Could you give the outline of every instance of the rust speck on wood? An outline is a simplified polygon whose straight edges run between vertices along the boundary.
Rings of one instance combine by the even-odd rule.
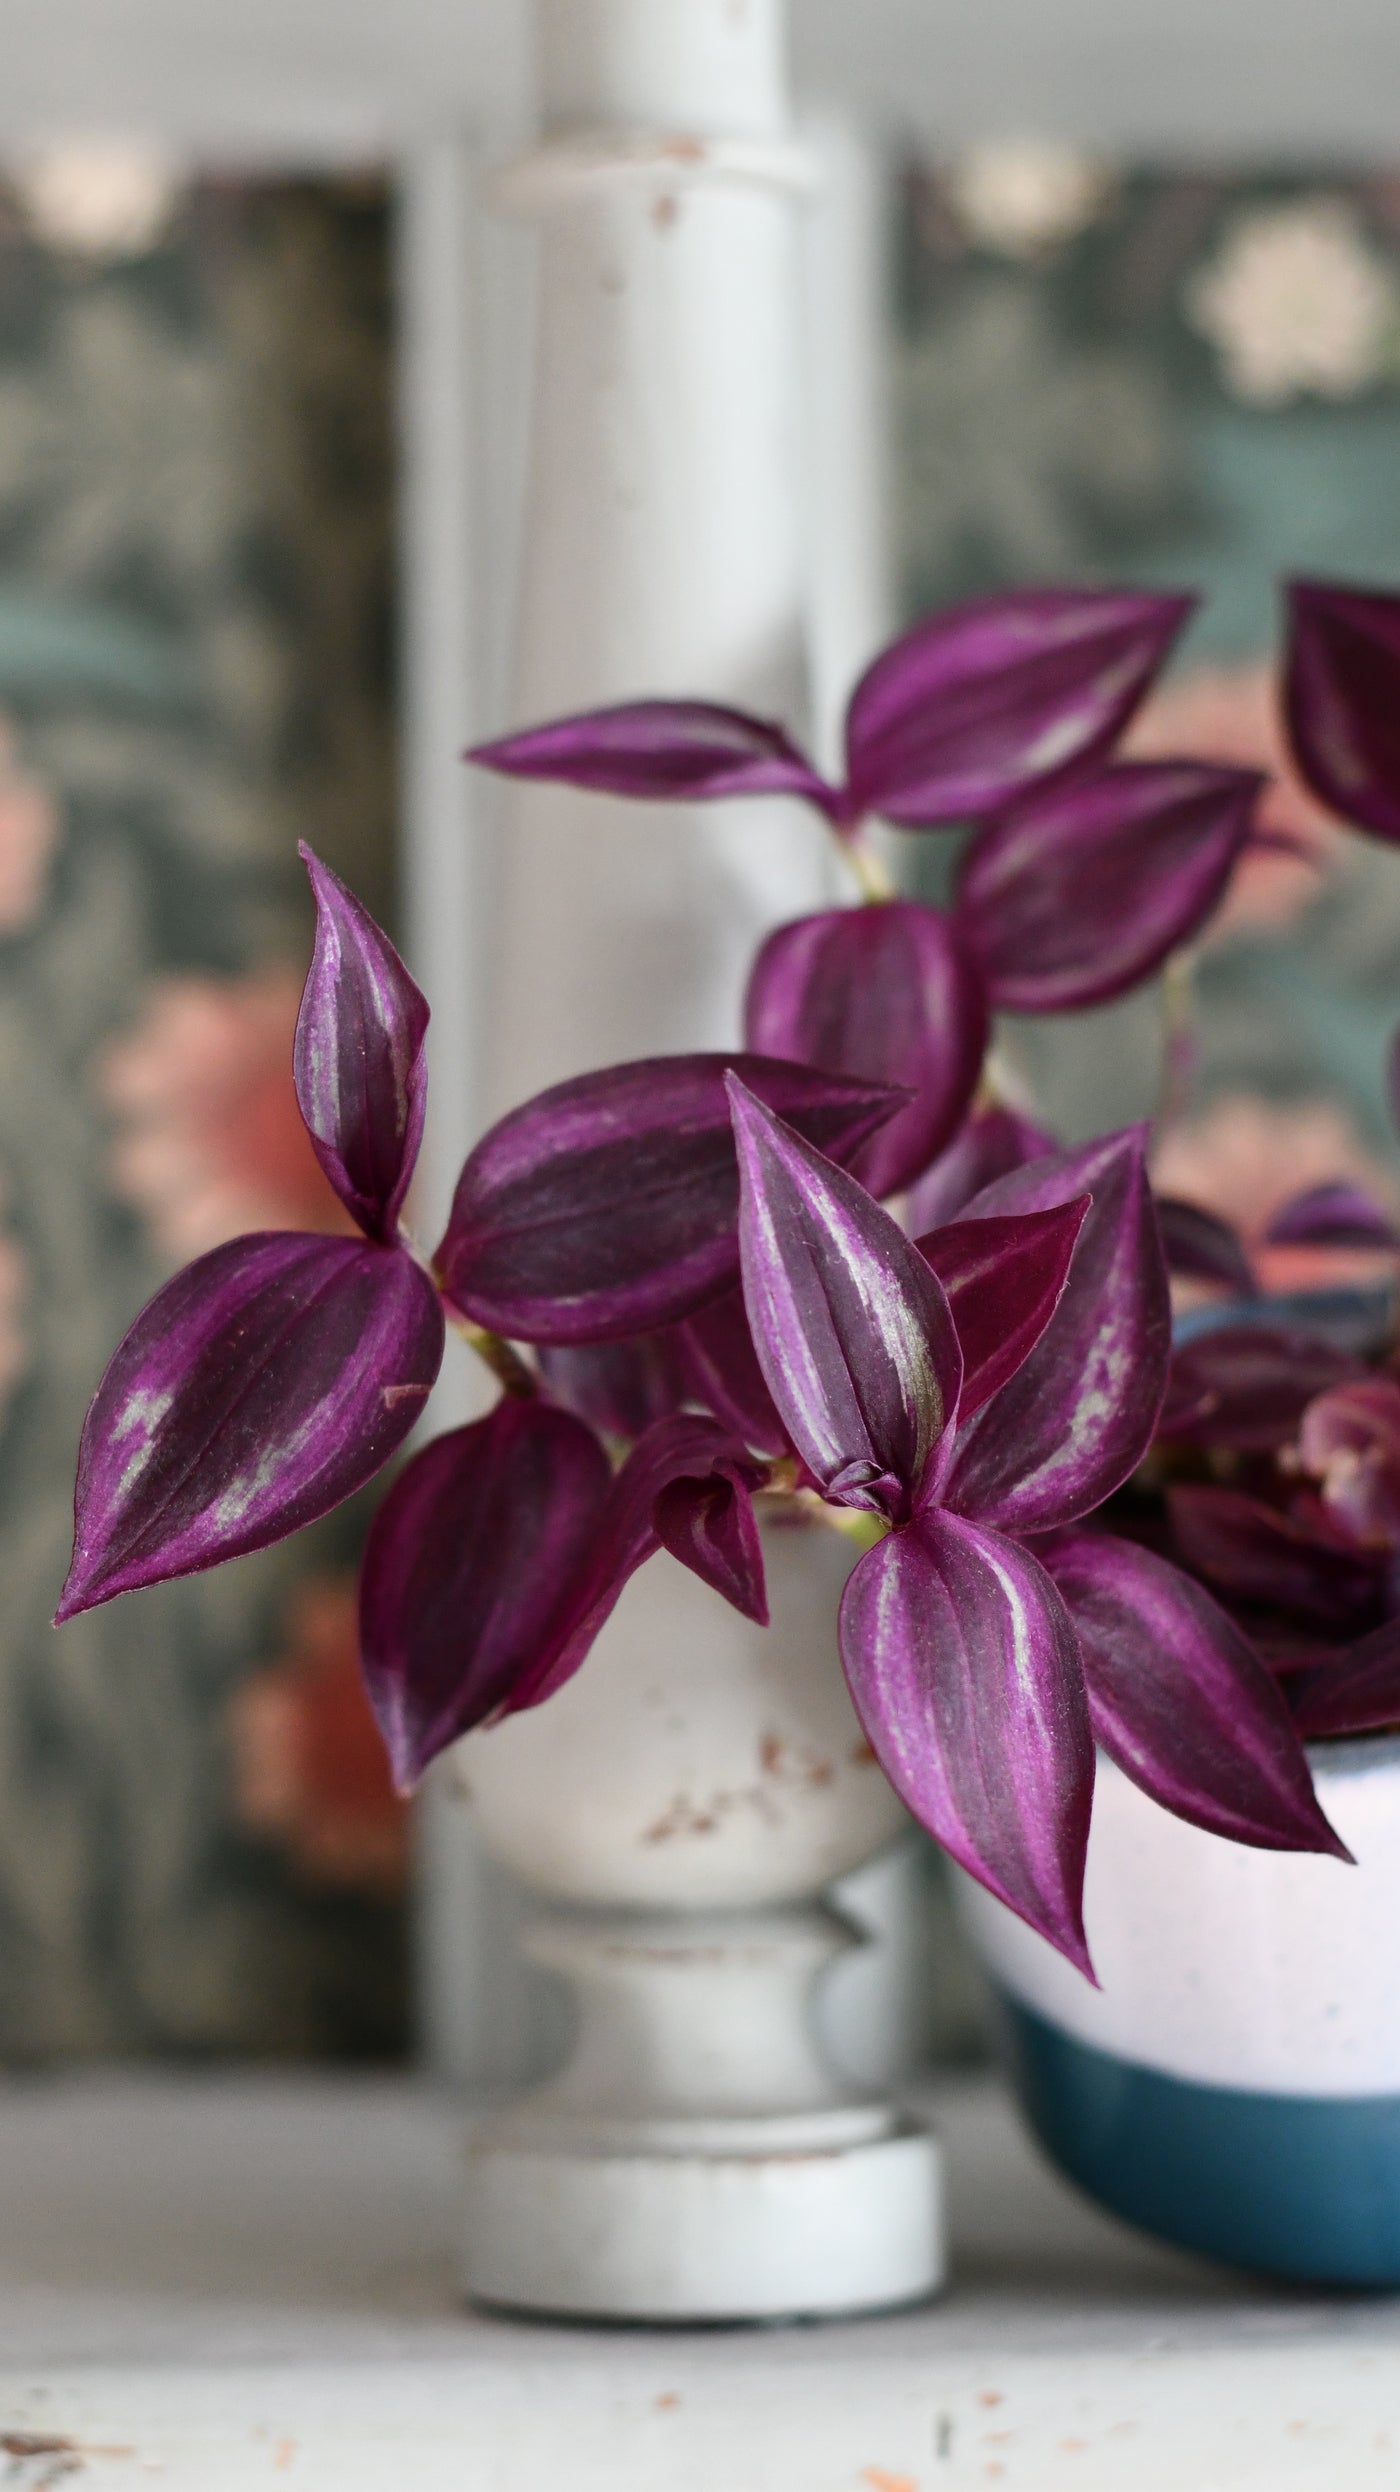
[[[919,2492],[914,2478],[902,2473],[895,2473],[879,2466],[871,2465],[862,2470],[861,2480],[873,2492]]]
[[[672,2391],[659,2393],[655,2400],[655,2406],[657,2411],[668,2411],[678,2409],[682,2402],[680,2393]]]
[[[992,2390],[979,2392],[976,2400],[979,2405],[985,2408],[995,2408],[1005,2402],[1004,2393]]]

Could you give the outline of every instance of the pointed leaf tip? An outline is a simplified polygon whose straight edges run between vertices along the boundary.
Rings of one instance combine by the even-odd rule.
[[[1294,755],[1305,780],[1324,805],[1350,823],[1386,841],[1400,841],[1400,596],[1299,579],[1288,588],[1289,633],[1284,692],[1285,716]]]
[[[938,1276],[948,1297],[963,1356],[963,1382],[958,1421],[963,1425],[1009,1380],[1041,1338],[1063,1294],[1079,1234],[1091,1206],[1091,1197],[1084,1194],[1048,1211],[954,1222],[916,1240],[916,1247]]]
[[[500,773],[640,799],[696,801],[743,795],[795,794],[831,813],[838,800],[780,726],[737,709],[702,701],[651,699],[614,705],[538,725],[474,747],[465,758]]]
[[[318,1159],[335,1191],[367,1236],[392,1241],[417,1158],[426,1104],[425,1037],[429,1008],[388,938],[342,881],[302,842],[299,851],[312,884],[317,913],[315,947],[299,1010],[294,1049],[294,1074],[298,1102]]]

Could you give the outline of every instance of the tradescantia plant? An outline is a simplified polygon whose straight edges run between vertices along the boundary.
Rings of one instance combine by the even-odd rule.
[[[1005,597],[924,624],[874,664],[850,702],[845,784],[823,781],[780,728],[706,703],[641,703],[533,730],[478,755],[502,769],[647,797],[794,792],[816,807],[855,866],[869,904],[780,928],[755,965],[744,1050],[622,1064],[560,1084],[502,1118],[469,1153],[437,1253],[423,1257],[402,1219],[423,1123],[425,1003],[387,939],[336,877],[308,853],[318,930],[295,1039],[295,1090],[318,1157],[360,1237],[252,1236],[178,1273],[134,1323],[97,1390],[80,1449],[74,1558],[58,1617],[274,1541],[360,1488],[404,1443],[434,1382],[451,1320],[504,1387],[492,1412],[416,1451],[388,1490],[366,1547],[360,1618],[366,1683],[402,1786],[462,1733],[549,1698],[578,1668],[633,1572],[663,1547],[752,1620],[767,1620],[759,1513],[775,1506],[847,1529],[861,1548],[840,1609],[841,1660],[869,1742],[906,1805],[970,1872],[1089,1974],[1081,1902],[1097,1743],[1162,1804],[1212,1831],[1268,1848],[1336,1851],[1284,1700],[1244,1636],[1202,1585],[1151,1549],[1090,1524],[1147,1453],[1168,1380],[1167,1267],[1139,1129],[1063,1152],[1006,1108],[974,1100],[993,1006],[1057,1010],[1131,985],[1202,924],[1250,833],[1253,776],[1184,762],[1128,769],[1110,751],[1184,617],[1184,601],[1087,593]],[[910,827],[976,819],[951,912],[888,894],[860,830],[869,812]],[[903,1228],[879,1198],[913,1188]]]

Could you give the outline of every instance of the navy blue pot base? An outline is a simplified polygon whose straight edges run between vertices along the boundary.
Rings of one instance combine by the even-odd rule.
[[[1319,2098],[1252,2092],[1190,2082],[1117,2058],[1072,2038],[1003,1993],[1001,1997],[1003,2040],[1024,2110],[1044,2147],[1069,2178],[1115,2213],[1165,2240],[1241,2267],[1299,2281],[1366,2288],[1400,2288],[1400,2095]]]

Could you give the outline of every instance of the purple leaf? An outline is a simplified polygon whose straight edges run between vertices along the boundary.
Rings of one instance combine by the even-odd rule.
[[[1075,1248],[1067,1285],[1042,1336],[1016,1372],[959,1436],[945,1493],[948,1505],[1009,1530],[1026,1531],[1080,1519],[1127,1479],[1150,1444],[1166,1381],[1170,1344],[1169,1294],[1161,1241],[1144,1165],[1144,1129],[1136,1128],[1029,1165],[989,1185],[968,1207],[968,1218],[1047,1210],[1089,1192],[1093,1199]]]
[[[1203,1589],[1160,1557],[1106,1533],[1061,1532],[1035,1546],[1064,1599],[1079,1638],[1095,1738],[1126,1775],[1172,1813],[1225,1838],[1268,1849],[1318,1851],[1350,1858],[1318,1807],[1305,1759],[1283,1697],[1244,1637]]]
[[[582,1418],[605,1435],[632,1440],[657,1419],[678,1409],[692,1392],[679,1328],[672,1326],[620,1341],[595,1344],[541,1346],[538,1362],[544,1388],[551,1401]]]
[[[1304,1408],[1316,1394],[1366,1372],[1355,1358],[1300,1327],[1236,1324],[1212,1330],[1180,1346],[1174,1354],[1157,1434],[1162,1441],[1189,1441],[1239,1451],[1270,1451],[1294,1437]]]
[[[923,902],[899,900],[811,916],[778,928],[765,942],[754,965],[745,1008],[748,1046],[769,1056],[786,1057],[863,1079],[902,1085],[915,1096],[868,1141],[852,1164],[854,1172],[877,1197],[900,1190],[926,1166],[960,1124],[978,1080],[987,1039],[986,1001],[980,975],[945,914]]]
[[[954,1222],[916,1240],[917,1248],[944,1285],[962,1350],[963,1379],[958,1418],[963,1425],[1016,1371],[1041,1337],[1063,1293],[1077,1240],[1091,1199],[1087,1194],[1047,1212]]]
[[[378,1512],[365,1552],[360,1599],[362,1657],[367,1683],[400,1789],[410,1788],[441,1749],[506,1707],[521,1680],[557,1651],[571,1629],[612,1485],[608,1462],[598,1441],[579,1419],[541,1402],[506,1397],[486,1418],[437,1439],[406,1465]]]
[[[846,723],[851,813],[875,811],[902,825],[934,825],[1001,811],[1033,787],[1091,763],[1111,746],[1154,678],[1194,601],[1187,598],[1109,591],[1017,591],[964,604],[918,625],[873,662],[852,696]]]
[[[1265,1236],[1270,1244],[1304,1245],[1350,1249],[1394,1249],[1400,1246],[1400,1230],[1361,1187],[1344,1181],[1320,1184],[1291,1198],[1272,1217]]]
[[[994,1181],[1033,1160],[1052,1154],[1059,1147],[1053,1137],[1017,1112],[1004,1107],[991,1107],[973,1111],[952,1143],[924,1173],[910,1195],[906,1208],[906,1225],[915,1236],[931,1231],[958,1217],[973,1197]]]
[[[1381,1577],[1377,1563],[1296,1513],[1285,1514],[1245,1492],[1207,1484],[1186,1484],[1169,1489],[1167,1501],[1176,1549],[1188,1565],[1234,1602],[1287,1613],[1310,1628],[1354,1633],[1371,1622],[1380,1593]]]
[[[508,1114],[477,1144],[464,1165],[436,1265],[444,1291],[464,1315],[510,1338],[554,1344],[619,1339],[681,1318],[733,1285],[738,1275],[738,1175],[724,1082],[729,1067],[812,1141],[839,1159],[855,1151],[904,1100],[889,1089],[750,1055],[711,1054],[649,1059],[608,1068],[558,1085]]]
[[[1240,1296],[1251,1297],[1257,1293],[1253,1270],[1237,1232],[1224,1218],[1186,1200],[1160,1194],[1155,1198],[1168,1269],[1173,1274],[1218,1284]]]
[[[1400,1724],[1400,1619],[1391,1618],[1329,1661],[1290,1680],[1289,1691],[1296,1728],[1302,1737],[1315,1740],[1393,1729]]]
[[[1335,1386],[1311,1401],[1304,1412],[1299,1437],[1299,1456],[1304,1470],[1319,1482],[1323,1506],[1335,1527],[1358,1546],[1383,1552],[1400,1550],[1400,1385],[1387,1377],[1373,1376]]]
[[[379,1471],[416,1422],[442,1359],[442,1311],[428,1278],[406,1254],[346,1239],[265,1232],[223,1245],[179,1272],[139,1315],[106,1370],[86,1420],[79,1457],[74,1554],[57,1621],[128,1590],[197,1571],[278,1540],[338,1505]]]
[[[697,1311],[676,1329],[691,1397],[707,1406],[742,1442],[776,1458],[790,1451],[787,1434],[774,1406],[754,1346],[741,1288],[736,1288]]]
[[[857,1713],[884,1771],[906,1806],[964,1868],[1093,1979],[1082,1918],[1082,1890],[1094,1777],[1094,1752],[1078,1644],[1061,1596],[1037,1560],[1016,1544],[950,1515],[931,1510],[863,1556],[848,1582],[840,1610],[841,1657]]]
[[[1284,691],[1285,715],[1294,755],[1302,775],[1323,804],[1350,822],[1386,840],[1400,840],[1400,597],[1298,580],[1289,589],[1289,645]]]
[[[1201,928],[1218,903],[1246,839],[1262,779],[1255,773],[1194,763],[1119,764],[1039,796],[982,828],[962,854],[956,888],[955,923],[983,971],[997,1009],[1030,1012],[1060,1011],[1109,1001],[1137,985]]]
[[[302,843],[300,850],[316,897],[317,927],[313,959],[303,993],[295,1035],[294,1072],[298,1102],[318,1161],[342,1202],[371,1240],[392,1241],[419,1150],[426,1098],[425,1038],[429,1008],[388,939],[345,885]]]
[[[653,1523],[661,1545],[748,1618],[763,1627],[769,1624],[762,1547],[752,1501],[753,1467],[719,1457],[706,1477],[676,1477],[658,1492],[653,1507]]]
[[[848,1175],[824,1159],[731,1076],[730,1089],[741,1176],[740,1244],[745,1297],[758,1360],[793,1444],[826,1497],[900,1519],[936,1485],[940,1455],[956,1415],[962,1357],[945,1294],[930,1268],[888,1214]]]
[[[507,775],[550,781],[634,798],[695,800],[752,794],[790,793],[805,797],[830,813],[838,800],[780,726],[740,711],[703,701],[648,699],[608,707],[536,726],[474,748],[465,758]]]

